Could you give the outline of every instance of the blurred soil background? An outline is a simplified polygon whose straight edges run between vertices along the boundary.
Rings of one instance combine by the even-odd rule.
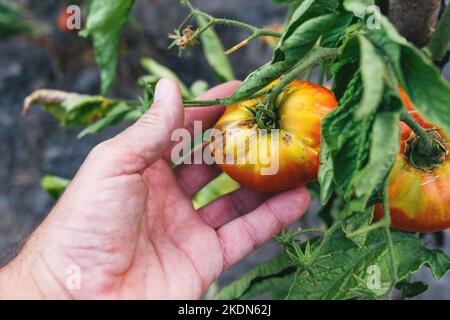
[[[44,175],[49,174],[72,178],[88,153],[95,145],[122,130],[127,124],[114,126],[99,134],[77,139],[80,128],[62,128],[52,116],[37,107],[33,108],[25,118],[20,115],[24,98],[35,89],[50,88],[89,94],[99,94],[99,76],[89,41],[69,33],[63,33],[57,29],[57,17],[59,12],[77,1],[49,0],[17,0],[31,11],[35,17],[46,22],[52,28],[44,40],[31,40],[23,37],[15,38],[0,42],[0,256],[4,262],[16,252],[23,240],[45,217],[53,203],[40,187],[39,182]],[[168,51],[169,40],[166,36],[175,29],[184,18],[187,11],[179,5],[179,0],[137,0],[132,13],[132,18],[122,38],[120,63],[117,82],[110,96],[134,99],[142,94],[135,81],[145,73],[139,65],[139,59],[147,55],[175,71],[186,84],[191,84],[198,79],[204,79],[212,85],[218,84],[205,60],[200,47],[194,48],[190,56],[180,58],[176,49]],[[259,26],[263,26],[283,21],[287,7],[274,5],[271,0],[194,0],[195,5],[215,16],[236,19]],[[237,78],[241,79],[271,58],[271,49],[260,42],[256,41],[232,55],[231,59]],[[223,275],[219,282],[223,285],[237,278],[261,261],[267,260],[278,251],[276,244],[272,242],[256,252]],[[424,270],[415,278],[429,281],[431,289],[420,297],[423,299],[450,299],[450,276],[439,282],[433,281],[429,272]],[[219,26],[217,31],[227,49],[247,36],[244,31]],[[315,204],[301,224],[309,225],[317,224]],[[450,232],[441,236],[445,252],[450,253]],[[446,66],[445,76],[450,80],[450,65]],[[439,243],[434,236],[426,236],[434,244]]]

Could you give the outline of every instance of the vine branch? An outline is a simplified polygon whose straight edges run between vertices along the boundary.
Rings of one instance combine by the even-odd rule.
[[[412,139],[408,141],[408,147],[405,154],[408,158],[410,163],[416,168],[426,170],[434,168],[443,162],[449,151],[444,141],[437,131],[432,129],[424,130],[409,113],[406,109],[403,109],[400,115],[400,119],[411,128],[418,138]]]
[[[409,113],[406,109],[403,109],[400,114],[400,117],[401,121],[408,125],[419,138],[425,146],[430,148],[433,146],[434,142],[431,138],[426,132]]]
[[[235,100],[242,100],[254,98],[266,94],[265,101],[264,103],[270,102],[271,99],[281,93],[285,86],[294,80],[300,75],[311,68],[325,60],[335,58],[339,53],[339,48],[327,48],[317,47],[310,52],[307,56],[298,63],[286,74],[282,77],[279,83],[272,88],[258,92],[252,95],[236,97],[232,96],[224,98],[212,100],[185,100],[184,103],[185,107],[197,107],[217,105],[229,105],[238,101]]]
[[[186,25],[189,20],[194,16],[199,16],[205,18],[208,22],[206,25],[199,29],[194,32],[190,39],[191,42],[195,42],[200,35],[208,29],[214,26],[219,25],[223,25],[237,28],[249,31],[251,35],[224,53],[228,55],[241,48],[256,38],[265,36],[272,37],[281,38],[282,33],[266,29],[259,28],[249,24],[239,21],[229,19],[219,18],[214,17],[200,10],[193,7],[189,1],[184,1],[184,4],[190,9],[190,13],[187,19],[183,23],[181,28]]]
[[[427,50],[434,61],[441,61],[445,57],[450,41],[450,5],[447,5],[435,32],[432,37],[427,47]]]

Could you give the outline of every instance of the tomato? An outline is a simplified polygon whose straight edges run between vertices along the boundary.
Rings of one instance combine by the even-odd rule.
[[[70,17],[68,13],[67,14],[66,9],[64,9],[60,11],[57,18],[57,26],[60,31],[66,33],[70,33],[72,30],[69,29],[67,23],[68,18]]]
[[[257,98],[244,101],[228,106],[222,117],[218,121],[214,127],[220,132],[223,144],[218,147],[211,146],[218,165],[232,178],[241,184],[265,192],[274,192],[289,189],[303,185],[309,181],[316,180],[319,166],[319,152],[321,137],[321,122],[326,115],[337,106],[337,102],[332,92],[324,87],[308,82],[295,81],[285,87],[278,96],[275,103],[276,123],[277,130],[263,130],[256,120],[255,113],[260,102],[264,99],[264,95]],[[269,87],[273,86],[279,81],[275,81]],[[222,148],[222,152],[218,152],[218,148]],[[219,155],[223,158],[218,161]]]
[[[401,148],[389,177],[389,199],[391,219],[391,226],[398,229],[415,232],[433,232],[443,230],[450,227],[450,157],[447,155],[444,162],[433,169],[427,170],[418,169],[411,165],[405,153],[408,147],[407,142],[415,136],[411,129],[403,123],[401,123]],[[450,141],[442,130],[438,130],[433,124],[426,121],[415,108],[404,91],[400,90],[402,100],[407,110],[424,129],[436,129],[436,131],[445,141],[448,150],[450,147]],[[374,212],[376,220],[383,216],[382,207],[377,205]]]

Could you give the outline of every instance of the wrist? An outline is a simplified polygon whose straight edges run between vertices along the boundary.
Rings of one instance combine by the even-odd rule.
[[[21,262],[19,258],[16,259],[0,270],[0,300],[44,299],[45,298],[39,288],[34,281],[30,273]]]
[[[10,263],[0,270],[0,300],[30,300],[53,299],[68,299],[73,298],[65,287],[65,283],[60,281],[55,277],[56,273],[51,270],[51,266],[46,262],[46,258],[41,250],[33,244],[27,243],[22,252]],[[34,242],[31,238],[29,242]]]

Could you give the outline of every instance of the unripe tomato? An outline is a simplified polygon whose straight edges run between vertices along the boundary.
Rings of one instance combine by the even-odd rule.
[[[450,157],[447,155],[444,162],[435,168],[428,170],[418,169],[412,166],[405,155],[407,147],[407,142],[415,136],[412,130],[405,124],[401,122],[401,148],[389,177],[389,198],[391,221],[391,226],[398,229],[415,232],[433,232],[443,230],[450,227]],[[419,113],[412,104],[409,98],[403,90],[400,90],[402,100],[407,110],[424,129],[437,129],[437,127],[425,120]],[[383,215],[382,207],[377,205],[374,212],[376,219],[380,219]],[[450,141],[442,130],[436,130],[445,141],[448,150],[450,147]]]
[[[276,130],[263,130],[256,120],[255,111],[260,102],[264,99],[264,95],[254,99],[243,101],[227,107],[225,112],[214,127],[221,133],[222,145],[222,150],[218,150],[212,145],[212,150],[218,165],[232,178],[243,185],[265,192],[274,192],[294,188],[316,179],[319,166],[319,152],[321,137],[321,122],[326,115],[338,105],[332,91],[309,82],[294,81],[283,90],[278,96],[275,104],[276,122]],[[279,81],[275,81],[269,87],[273,86]],[[219,154],[223,159],[218,162]]]

